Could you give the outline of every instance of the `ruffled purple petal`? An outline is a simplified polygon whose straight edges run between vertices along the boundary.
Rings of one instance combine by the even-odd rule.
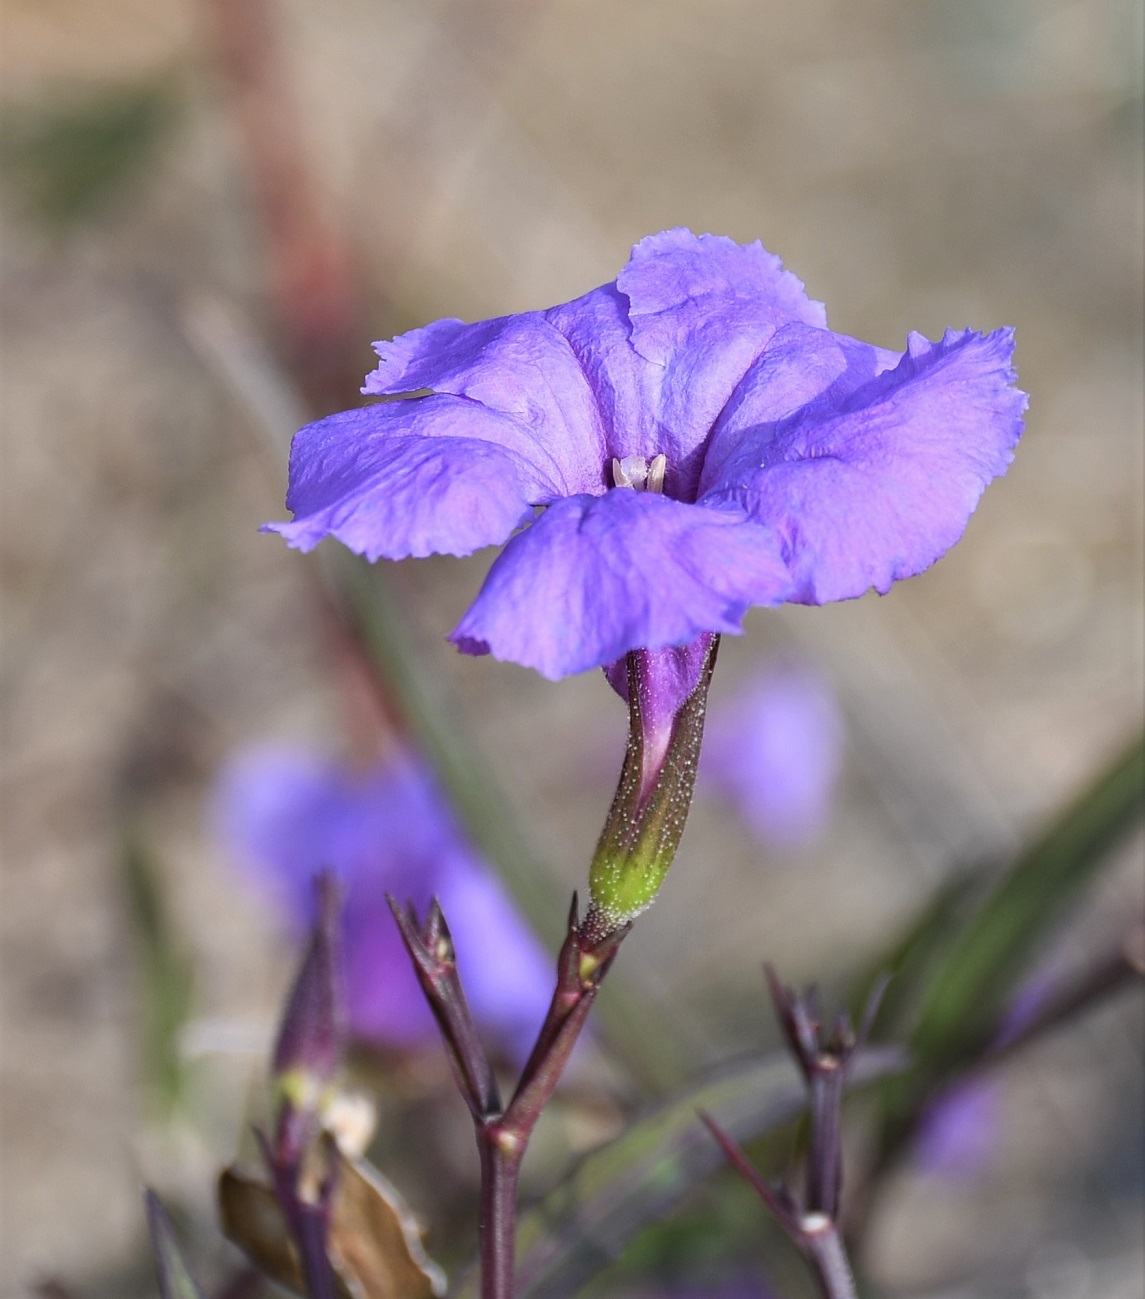
[[[531,505],[551,499],[561,489],[538,455],[530,460],[520,453],[521,432],[513,422],[475,403],[451,397],[433,396],[374,405],[335,415],[301,429],[292,444],[287,506],[295,513],[294,522],[266,524],[265,530],[281,533],[293,547],[309,551],[328,535],[370,559],[395,559],[439,553],[462,555],[506,540],[531,514]]]
[[[807,299],[802,283],[758,243],[742,247],[730,238],[675,229],[646,238],[635,246],[628,264],[617,278],[617,287],[628,299],[632,346],[637,353],[663,369],[656,402],[657,450],[665,453],[676,481],[669,480],[668,492],[693,501],[706,441],[715,420],[751,364],[778,328],[793,321],[824,328],[827,319],[822,304]],[[640,446],[629,453],[649,454]]]
[[[491,569],[479,595],[450,638],[464,653],[486,653],[530,667],[551,680],[611,663],[632,649],[682,645],[707,632],[740,633],[740,621],[750,605],[782,603],[790,591],[789,579],[770,532],[746,520],[740,511],[696,507],[653,494],[617,489],[601,497],[578,496],[557,501],[506,547]]]
[[[439,321],[386,342],[375,343],[381,364],[366,378],[364,393],[386,395],[428,389],[436,393],[456,394],[511,419],[534,450],[514,445],[526,458],[557,469],[561,493],[604,490],[603,469],[606,462],[605,432],[595,394],[566,336],[539,311],[468,324],[452,319]]]
[[[784,405],[765,381],[736,404],[716,435],[721,442],[738,433],[739,447],[721,461],[716,481],[705,481],[702,503],[739,505],[778,534],[795,583],[794,600],[811,604],[856,597],[873,587],[884,594],[894,581],[923,571],[959,539],[987,483],[1006,470],[1022,428],[1025,395],[1013,387],[1013,330],[1003,329],[984,337],[971,331],[951,332],[934,344],[913,333],[899,365],[852,389],[828,386],[821,396],[777,423],[773,415]],[[848,342],[844,349],[857,358],[862,347]]]
[[[765,329],[768,336],[781,325],[796,320],[825,329],[826,315],[823,305],[807,298],[802,281],[782,268],[781,258],[765,251],[759,241],[743,247],[727,236],[697,235],[682,227],[646,237],[634,246],[629,262],[617,278],[617,287],[629,300],[633,345],[642,355],[664,366],[699,337],[707,337],[714,321],[725,343],[737,327],[755,333]]]

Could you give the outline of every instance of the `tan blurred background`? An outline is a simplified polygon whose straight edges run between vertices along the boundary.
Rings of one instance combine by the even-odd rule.
[[[666,892],[623,952],[628,976],[649,995],[687,1003],[698,1062],[757,1044],[759,958],[770,955],[793,977],[830,976],[873,949],[953,862],[1016,842],[1134,731],[1142,706],[1142,8],[1131,0],[457,0],[284,0],[272,7],[322,205],[354,246],[367,323],[353,366],[370,368],[369,340],[444,314],[473,318],[562,301],[614,276],[639,236],[676,224],[765,242],[827,304],[832,327],[895,348],[909,330],[1016,325],[1021,384],[1031,395],[1028,430],[1010,474],[989,490],[962,543],[931,571],[878,600],[748,617],[746,638],[724,646],[714,706],[758,660],[808,654],[835,682],[849,725],[841,806],[823,843],[797,860],[768,859],[718,805],[700,802]],[[125,788],[147,824],[199,975],[197,1015],[266,1034],[288,967],[269,920],[234,882],[204,823],[204,793],[217,762],[243,740],[273,736],[341,745],[344,722],[299,558],[256,527],[282,514],[282,486],[212,353],[231,325],[266,334],[265,266],[241,147],[208,54],[208,5],[186,0],[4,0],[1,54],[5,107],[19,122],[106,86],[154,84],[170,89],[174,113],[146,166],[92,218],[49,230],[10,176],[3,211],[4,794],[0,1294],[21,1295],[30,1277],[104,1277],[141,1247],[138,1181],[144,1174],[206,1205],[212,1164],[230,1155],[255,1054],[208,1055],[200,1130],[157,1133],[140,1090],[137,979],[117,849]],[[1140,1013],[1121,1007],[1040,1048],[1030,1068],[1007,1074],[1006,1125],[991,1166],[970,1186],[909,1178],[878,1223],[874,1262],[886,1281],[920,1293],[972,1254],[986,1267],[1013,1264],[1033,1299],[1140,1294],[1139,1201],[1108,1189],[1120,1177],[1141,1188],[1117,1134],[1140,1091]],[[442,639],[475,591],[489,557],[405,565],[399,577],[428,660],[463,697],[469,722],[568,888],[579,883],[618,765],[624,716],[596,675],[552,686],[520,668],[456,656]],[[1105,880],[1071,942],[1105,938],[1143,901],[1139,842]]]

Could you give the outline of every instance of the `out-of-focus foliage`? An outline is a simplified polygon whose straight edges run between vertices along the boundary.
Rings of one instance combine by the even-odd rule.
[[[1126,838],[1145,814],[1145,741],[1138,737],[1096,781],[1023,852],[990,892],[969,924],[957,937],[927,985],[918,1026],[910,1041],[918,1059],[934,1072],[945,1073],[985,1051],[1004,1008],[1037,953],[1062,922],[1080,894],[1109,859],[1110,850]]]
[[[190,957],[184,951],[168,915],[158,864],[139,830],[125,832],[122,844],[122,869],[139,972],[137,984],[140,1010],[143,1072],[153,1104],[162,1117],[171,1117],[184,1098],[188,1080],[186,1063],[180,1045],[180,1035],[191,1014],[194,1000],[194,973]]]
[[[7,108],[0,122],[0,163],[16,182],[19,198],[45,231],[62,235],[129,196],[134,185],[143,182],[181,118],[181,100],[173,77],[126,86],[109,86],[40,107]]]
[[[973,1065],[987,1051],[998,1030],[1005,1007],[1034,960],[1115,848],[1137,825],[1145,811],[1145,741],[1137,737],[1079,798],[1043,830],[999,878],[978,883],[984,894],[972,908],[965,905],[974,882],[962,876],[943,888],[886,956],[882,968],[894,974],[900,996],[880,1017],[885,1032],[907,1033],[914,1064],[906,1078],[885,1088],[881,1162],[893,1157],[914,1130],[929,1095],[946,1080]]]
[[[161,1299],[203,1299],[202,1293],[189,1271],[180,1246],[169,1218],[157,1196],[148,1190],[145,1195],[148,1224],[158,1279]]]

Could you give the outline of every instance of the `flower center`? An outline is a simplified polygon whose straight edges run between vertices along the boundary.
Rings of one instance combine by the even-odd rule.
[[[621,459],[612,458],[612,470],[614,485],[618,488],[629,488],[636,491],[646,491],[658,494],[663,494],[666,469],[666,455],[658,454],[649,462],[644,456],[627,456]]]

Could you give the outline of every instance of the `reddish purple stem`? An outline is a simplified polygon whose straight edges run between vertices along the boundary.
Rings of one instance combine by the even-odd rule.
[[[601,938],[595,934],[592,913],[581,923],[574,896],[566,938],[558,958],[556,988],[535,1045],[507,1108],[502,1108],[493,1072],[465,999],[445,919],[435,898],[423,926],[419,927],[413,909],[404,910],[391,898],[390,904],[421,985],[442,1034],[458,1086],[473,1118],[481,1168],[480,1239],[483,1299],[512,1299],[514,1292],[515,1237],[517,1188],[521,1164],[535,1125],[557,1085],[589,1013],[601,983],[630,927],[625,926]]]

